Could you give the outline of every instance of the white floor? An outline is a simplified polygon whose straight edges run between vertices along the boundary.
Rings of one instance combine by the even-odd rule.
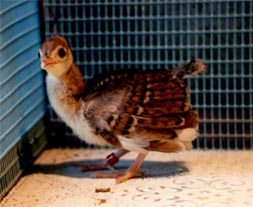
[[[253,151],[194,151],[175,154],[167,154],[151,152],[142,167],[142,170],[146,172],[149,176],[142,178],[136,178],[121,184],[115,185],[114,179],[100,179],[90,178],[90,173],[80,173],[81,167],[74,166],[68,162],[83,160],[90,160],[103,159],[111,150],[64,149],[63,149],[53,149],[44,151],[35,163],[30,173],[22,177],[16,185],[2,201],[0,207],[65,207],[90,207],[94,206],[109,207],[140,207],[144,206],[165,207],[244,207],[253,206]],[[137,154],[130,153],[117,165],[120,169],[127,168]],[[109,192],[96,192],[96,190],[105,188]]]

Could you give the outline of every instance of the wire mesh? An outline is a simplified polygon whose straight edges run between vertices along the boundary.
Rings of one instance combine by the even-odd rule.
[[[188,0],[155,1],[149,0],[75,1],[56,1],[44,0],[45,30],[46,37],[56,33],[68,37],[73,49],[77,64],[83,72],[86,79],[95,78],[98,73],[110,73],[110,71],[131,68],[140,68],[144,70],[158,70],[162,68],[172,68],[193,58],[202,58],[209,67],[209,73],[188,81],[192,92],[191,99],[193,106],[200,114],[200,134],[195,144],[196,148],[253,148],[253,59],[253,1],[240,1],[216,0],[212,1]],[[51,110],[51,121],[59,124],[59,120]],[[64,134],[69,136],[69,130]],[[57,131],[51,133],[56,136]]]

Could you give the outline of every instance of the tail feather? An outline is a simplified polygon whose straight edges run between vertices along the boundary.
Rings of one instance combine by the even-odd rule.
[[[178,78],[180,79],[186,77],[190,75],[193,75],[201,73],[207,71],[207,66],[203,64],[203,62],[201,60],[197,59],[198,60],[193,60],[187,64],[181,67],[179,67],[174,70],[174,75]]]

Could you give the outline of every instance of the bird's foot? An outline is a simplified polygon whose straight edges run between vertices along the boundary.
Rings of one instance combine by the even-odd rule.
[[[146,173],[142,171],[140,171],[137,173],[132,173],[128,171],[118,171],[114,169],[114,171],[112,172],[96,172],[92,173],[91,177],[94,178],[115,178],[116,180],[116,184],[122,183],[123,182],[131,178],[136,177],[142,177],[146,176]]]
[[[109,168],[109,167],[113,167],[112,168],[114,167],[108,165],[106,162],[101,160],[101,161],[88,162],[82,165],[81,173],[82,172],[88,172],[92,171],[105,170]]]
[[[78,167],[82,167],[81,171],[84,172],[96,171],[100,170],[104,170],[108,169],[107,163],[102,160],[98,160],[100,161],[76,161],[69,163],[72,165]]]
[[[116,184],[122,183],[123,182],[127,180],[136,176],[140,171],[140,167],[146,156],[148,152],[148,151],[144,153],[141,153],[139,154],[134,162],[123,175],[119,175],[116,179]],[[142,175],[143,177],[143,172]]]
[[[122,183],[123,182],[140,174],[141,174],[142,178],[145,174],[143,172],[139,173],[140,171],[140,167],[146,156],[148,152],[144,153],[140,153],[137,157],[133,164],[129,167],[127,171],[121,172],[114,169],[113,166],[115,164],[119,161],[118,157],[120,157],[120,156],[117,156],[113,153],[108,156],[106,160],[104,160],[102,167],[106,167],[112,170],[112,172],[111,173],[97,172],[92,173],[92,177],[97,178],[116,178],[116,184]],[[127,151],[125,150],[121,150],[121,157],[123,154],[127,153]]]
[[[119,176],[124,175],[124,172],[118,171],[114,169],[113,172],[93,172],[91,175],[92,178],[117,178]]]
[[[113,153],[111,153],[111,154],[107,156],[105,160],[91,161],[73,162],[72,165],[80,167],[81,165],[82,169],[82,172],[98,171],[101,170],[109,170],[107,169],[114,171],[112,172],[116,171],[114,167],[113,167],[119,160],[118,156]]]
[[[124,182],[129,179],[131,178],[138,177],[143,178],[147,176],[147,172],[146,174],[144,171],[138,170],[140,171],[135,174],[136,173],[132,173],[128,171],[117,176],[116,179],[116,184],[118,184]]]

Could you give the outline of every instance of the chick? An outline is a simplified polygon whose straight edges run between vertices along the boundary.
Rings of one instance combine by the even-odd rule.
[[[98,82],[92,87],[87,87],[81,73],[73,61],[73,54],[66,39],[60,36],[53,36],[45,41],[39,49],[39,54],[42,68],[47,72],[46,80],[47,92],[50,103],[54,110],[61,118],[77,135],[80,139],[84,140],[88,143],[103,146],[112,146],[119,149],[118,151],[109,155],[105,160],[99,163],[84,166],[84,171],[97,170],[108,168],[112,169],[122,156],[131,151],[137,152],[138,156],[131,166],[124,172],[119,172],[114,170],[112,174],[96,173],[95,177],[116,177],[116,183],[120,183],[135,176],[139,171],[142,164],[149,151],[170,152],[178,152],[192,147],[192,142],[196,137],[196,131],[199,122],[198,115],[192,108],[189,99],[190,92],[183,78],[189,75],[200,73],[206,70],[206,67],[201,60],[193,60],[188,64],[173,70],[166,70],[151,72],[143,72],[137,71],[129,73],[119,73],[111,75],[104,79]]]

